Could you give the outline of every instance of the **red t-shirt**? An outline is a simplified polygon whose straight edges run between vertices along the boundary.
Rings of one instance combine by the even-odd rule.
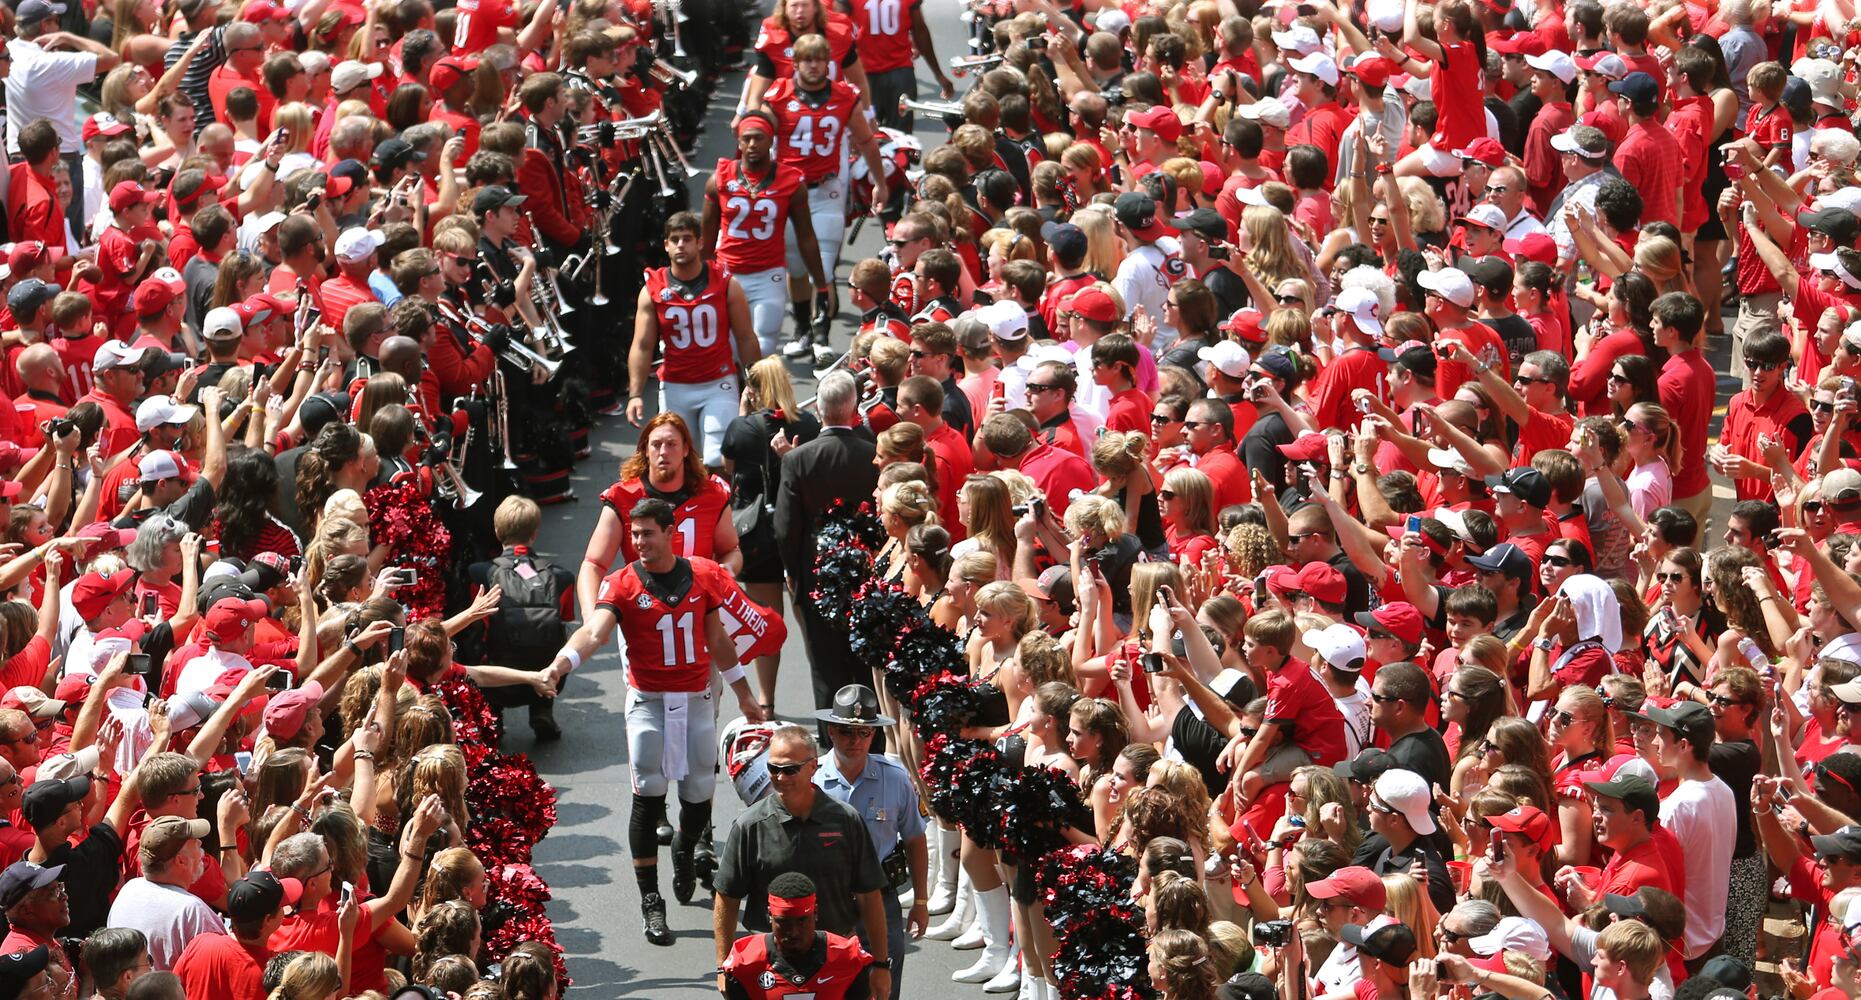
[[[1673,472],[1673,494],[1676,501],[1694,496],[1709,486],[1709,477],[1704,458],[1709,434],[1709,423],[1715,399],[1716,375],[1700,350],[1690,350],[1669,356],[1658,378],[1660,402],[1680,428],[1682,450],[1681,467]]]
[[[267,943],[273,954],[296,950],[313,951],[333,955],[337,952],[340,936],[336,909],[337,893],[330,893],[313,910],[289,915]],[[352,964],[351,988],[356,991],[386,989],[385,967],[387,954],[375,938],[393,917],[384,916],[379,926],[358,922]],[[363,891],[358,889],[358,902]],[[366,908],[361,915],[368,917]]]
[[[262,985],[264,966],[274,953],[268,947],[250,948],[230,934],[201,934],[189,941],[172,970],[181,980],[187,997],[212,997],[230,1000],[261,1000],[266,995]]]
[[[518,11],[508,0],[459,0],[452,50],[453,56],[477,53],[497,43],[499,28],[516,28],[519,23]]]
[[[1028,475],[1043,492],[1051,509],[1057,517],[1063,515],[1075,495],[1089,493],[1095,486],[1097,481],[1093,469],[1083,458],[1065,449],[1038,442],[1020,458],[1019,470]]]
[[[1315,764],[1327,767],[1344,758],[1346,751],[1344,719],[1330,695],[1305,662],[1289,657],[1268,679],[1266,721],[1280,724],[1287,741],[1305,750]]]
[[[1118,393],[1111,398],[1105,427],[1109,430],[1124,432],[1134,431],[1143,434],[1148,439],[1151,432],[1150,414],[1152,405],[1149,395],[1138,389],[1133,388]]]

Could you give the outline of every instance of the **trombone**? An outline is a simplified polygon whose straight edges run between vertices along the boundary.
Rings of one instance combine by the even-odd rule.
[[[951,71],[958,76],[963,76],[975,71],[984,71],[1000,64],[1003,60],[1003,55],[998,53],[967,56],[954,56],[949,58],[948,65]]]
[[[920,100],[901,95],[899,99],[898,111],[900,115],[919,113],[929,115],[964,117],[964,112],[960,104],[954,101],[932,100]]]

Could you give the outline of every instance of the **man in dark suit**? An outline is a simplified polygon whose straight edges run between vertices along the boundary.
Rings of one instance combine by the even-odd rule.
[[[849,649],[845,625],[819,615],[808,596],[812,589],[817,523],[821,514],[839,500],[856,505],[870,499],[877,481],[875,440],[859,420],[857,382],[844,371],[826,375],[819,384],[818,407],[823,429],[817,438],[784,454],[774,525],[810,663],[816,708],[831,708],[835,692],[847,684],[871,682],[857,666]]]

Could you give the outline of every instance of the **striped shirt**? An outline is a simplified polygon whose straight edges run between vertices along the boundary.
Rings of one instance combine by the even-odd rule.
[[[217,120],[209,95],[209,80],[215,70],[227,60],[227,51],[224,44],[224,27],[218,26],[211,29],[210,39],[189,65],[177,89],[188,98],[195,111],[195,135]],[[164,57],[164,68],[172,68],[192,43],[195,34],[190,32],[182,34],[168,49]]]

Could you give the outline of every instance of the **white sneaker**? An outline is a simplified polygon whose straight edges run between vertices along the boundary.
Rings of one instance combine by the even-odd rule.
[[[812,356],[814,349],[811,341],[798,339],[783,346],[781,352],[783,357],[791,359],[798,359]]]

